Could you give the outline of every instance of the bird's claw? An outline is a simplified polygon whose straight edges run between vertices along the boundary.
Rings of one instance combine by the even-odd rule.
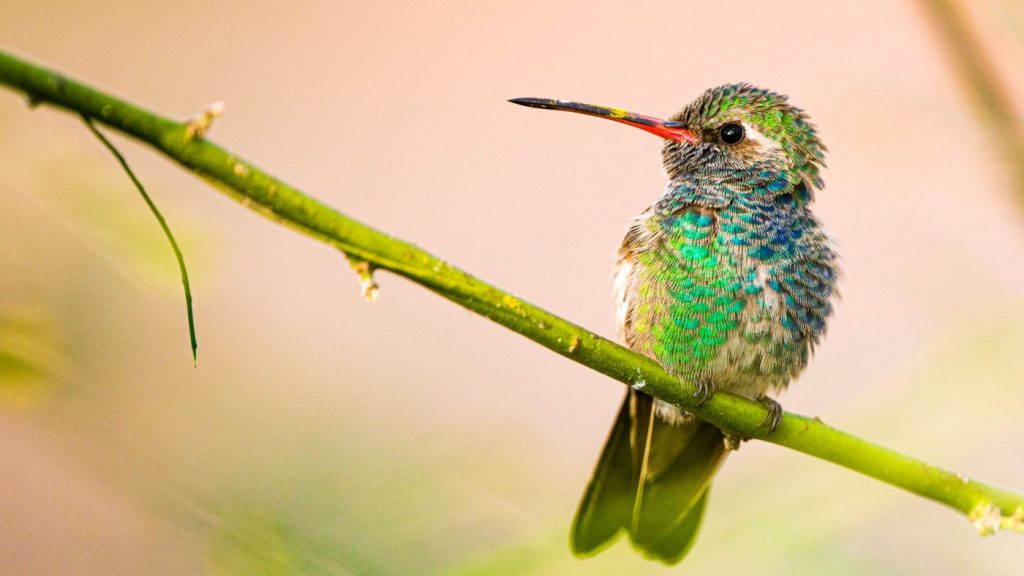
[[[714,394],[716,390],[715,386],[712,382],[705,380],[698,380],[696,383],[696,390],[692,396],[692,397],[697,399],[696,406],[699,407],[705,404]]]
[[[775,400],[766,396],[762,396],[757,401],[766,408],[768,412],[764,420],[759,425],[759,427],[768,427],[768,435],[775,431],[781,422],[783,414],[783,410],[781,404]]]

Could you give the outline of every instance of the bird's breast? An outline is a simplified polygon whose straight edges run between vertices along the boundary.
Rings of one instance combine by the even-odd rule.
[[[776,220],[740,207],[730,210],[688,209],[668,218],[652,216],[635,221],[620,249],[615,283],[617,316],[622,337],[630,347],[657,360],[670,372],[682,378],[709,380],[719,388],[753,397],[784,386],[805,367],[810,352],[824,328],[824,320],[831,312],[830,298],[834,289],[834,255],[812,217],[775,214]]]

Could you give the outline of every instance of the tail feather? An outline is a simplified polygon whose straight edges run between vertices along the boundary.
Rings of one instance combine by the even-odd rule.
[[[591,481],[585,493],[574,523],[572,544],[574,552],[580,555],[590,555],[600,550],[623,529],[627,531],[633,544],[647,555],[670,564],[680,561],[692,545],[700,524],[707,497],[707,489],[726,453],[722,433],[712,425],[695,420],[672,425],[656,415],[653,397],[631,390],[617,418]]]
[[[649,558],[655,559],[670,565],[675,564],[682,560],[694,545],[703,516],[706,505],[709,490],[706,488],[698,500],[686,513],[681,522],[660,540],[643,544],[633,543]]]
[[[612,428],[604,449],[591,480],[584,494],[575,518],[571,544],[574,553],[581,556],[591,555],[599,551],[625,526],[629,524],[633,512],[635,485],[632,479],[632,452],[630,448],[630,436],[631,426],[630,407],[628,399],[624,403]]]

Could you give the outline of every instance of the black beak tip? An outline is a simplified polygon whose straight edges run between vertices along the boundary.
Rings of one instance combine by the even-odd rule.
[[[515,98],[507,100],[508,102],[523,106],[537,108],[550,108],[551,101],[547,99],[535,98]]]

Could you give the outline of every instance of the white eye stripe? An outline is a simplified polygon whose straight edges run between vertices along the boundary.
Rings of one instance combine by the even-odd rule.
[[[781,145],[777,142],[765,136],[754,126],[747,122],[740,122],[746,132],[746,137],[754,142],[763,150],[781,150]]]

